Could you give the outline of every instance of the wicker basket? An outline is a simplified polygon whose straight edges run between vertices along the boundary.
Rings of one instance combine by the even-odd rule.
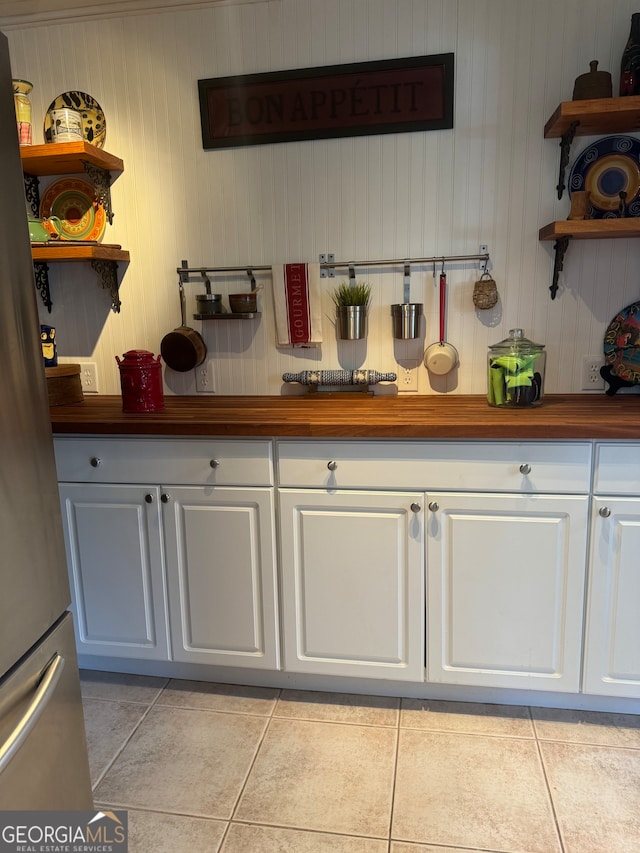
[[[491,308],[495,306],[498,300],[498,293],[496,283],[488,273],[484,273],[480,280],[475,282],[473,293],[473,301],[476,308],[483,310]]]

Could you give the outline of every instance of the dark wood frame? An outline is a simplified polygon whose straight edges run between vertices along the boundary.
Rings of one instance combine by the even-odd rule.
[[[198,81],[203,149],[214,149],[280,142],[444,129],[453,128],[454,53],[309,68],[276,72],[205,79]],[[314,127],[308,126],[300,130],[291,128],[282,114],[282,126],[267,132],[264,126],[275,123],[250,119],[248,108],[250,99],[262,112],[265,102],[269,105],[279,104],[281,113],[285,97],[294,98],[297,111],[312,107]],[[351,115],[341,119],[335,115],[318,119],[319,97],[331,92],[333,113],[336,113],[335,92],[351,92]],[[240,119],[236,124],[246,127],[250,123],[260,125],[259,129],[235,134],[231,132],[232,124],[223,121],[213,105],[226,97],[228,117],[232,100]],[[368,90],[377,90],[375,115],[381,115],[380,121],[355,122],[354,118],[368,114],[355,112],[355,106],[365,107],[361,100],[356,104],[355,98]],[[424,113],[418,120],[408,116],[416,110],[416,87],[426,84],[439,87],[427,89],[428,104],[424,104]],[[394,89],[394,109],[381,110],[381,90]],[[411,109],[399,109],[399,90],[411,86]],[[408,71],[415,70],[424,77],[420,82],[407,82]],[[349,88],[331,88],[333,80],[334,86],[351,79],[353,83]],[[398,82],[368,85],[384,79]],[[403,91],[403,101],[408,95]]]

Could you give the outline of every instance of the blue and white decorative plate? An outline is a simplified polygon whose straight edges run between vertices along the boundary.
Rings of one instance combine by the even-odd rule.
[[[640,217],[640,140],[629,136],[615,135],[600,139],[582,151],[573,164],[569,176],[568,184],[569,194],[578,191],[590,191],[591,217],[595,219],[620,217],[620,191],[626,192],[625,204],[625,215],[631,217]]]

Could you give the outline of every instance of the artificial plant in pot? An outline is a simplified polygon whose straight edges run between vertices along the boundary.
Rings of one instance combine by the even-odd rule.
[[[352,340],[365,338],[367,333],[367,316],[371,298],[371,287],[368,283],[356,281],[352,283],[342,282],[336,287],[332,294],[332,299],[336,307],[336,322],[337,338],[347,340]]]

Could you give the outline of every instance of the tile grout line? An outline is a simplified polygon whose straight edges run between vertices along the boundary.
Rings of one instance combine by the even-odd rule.
[[[151,710],[157,702],[160,696],[171,680],[167,679],[166,684],[160,689],[155,697],[148,706],[138,722],[125,740],[112,759],[107,765],[96,781],[92,786],[92,794],[94,794],[97,788],[101,783],[108,772],[121,754]],[[128,703],[131,704],[143,704],[141,703]],[[123,701],[121,700],[112,700],[115,701]],[[110,700],[102,700],[105,701],[112,701]]]
[[[265,727],[247,771],[243,782],[238,793],[237,797],[229,818],[219,846],[218,851],[222,851],[225,843],[241,799],[248,782],[251,773],[271,725],[277,705],[282,695],[283,689],[279,687],[277,695],[274,697],[273,707],[269,715],[267,715],[267,723]]]
[[[402,698],[400,698],[398,705],[396,732],[395,757],[394,763],[389,820],[387,848],[387,853],[391,853],[392,839],[392,831],[395,802],[395,795],[397,779],[397,774],[399,755],[399,742],[401,730],[402,706]]]
[[[527,706],[534,733],[536,749],[538,756],[548,794],[559,843],[562,853],[566,853],[566,850],[563,837],[549,780],[546,767],[542,753],[541,746],[531,706]]]

